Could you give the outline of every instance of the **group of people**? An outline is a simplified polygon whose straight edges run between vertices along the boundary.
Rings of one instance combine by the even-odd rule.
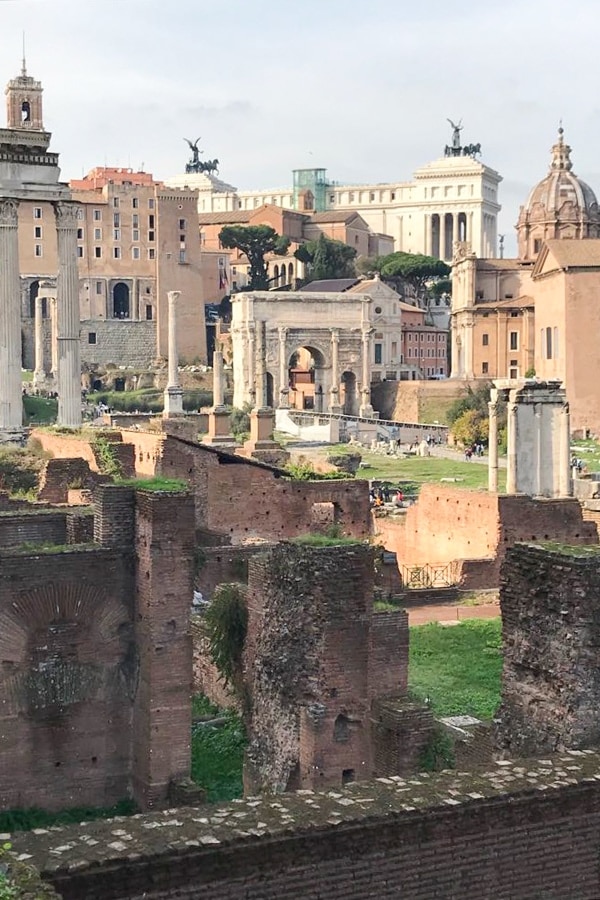
[[[465,461],[471,461],[474,456],[479,458],[483,457],[484,453],[484,446],[480,441],[470,446],[465,447]]]
[[[371,506],[375,508],[381,507],[385,504],[393,501],[396,506],[402,506],[404,502],[404,496],[403,492],[400,488],[395,489],[386,484],[379,486],[373,486],[370,488],[369,495]]]

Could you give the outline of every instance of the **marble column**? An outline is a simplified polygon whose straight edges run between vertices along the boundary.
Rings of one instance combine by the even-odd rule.
[[[359,411],[359,416],[369,418],[373,417],[373,409],[370,400],[370,382],[371,368],[370,364],[371,344],[371,332],[363,329],[362,338],[362,368],[361,405]]]
[[[51,375],[56,387],[58,376],[58,333],[57,310],[57,301],[55,296],[49,297],[50,309],[51,339]]]
[[[279,343],[278,353],[279,355],[279,407],[285,409],[289,408],[289,396],[287,348],[286,344],[287,336],[287,328],[281,326],[278,331]]]
[[[10,199],[0,199],[0,432],[18,430],[22,428],[22,398],[21,365],[22,358],[21,343],[21,316],[18,237],[18,201]]]
[[[232,452],[236,445],[235,437],[231,434],[231,425],[230,412],[224,404],[224,380],[223,355],[221,351],[214,351],[213,356],[213,405],[208,416],[208,434],[203,439],[203,443],[221,447]]]
[[[489,413],[488,463],[488,488],[490,492],[496,493],[498,490],[498,405],[496,400],[492,400],[488,405]]]
[[[166,418],[183,414],[183,392],[179,383],[178,360],[177,321],[177,302],[180,295],[180,291],[169,291],[167,295],[168,301],[168,383],[164,393],[164,404],[163,415]]]
[[[249,402],[255,407],[256,392],[255,381],[255,364],[256,344],[255,325],[253,321],[247,325],[248,368],[248,380]]]
[[[40,387],[44,385],[46,375],[44,367],[44,340],[43,317],[43,298],[39,292],[35,299],[34,341],[35,359],[35,364],[33,378],[33,382],[35,386]]]
[[[267,398],[266,357],[266,322],[257,322],[256,343],[255,376],[255,408],[260,409],[268,407]]]
[[[341,413],[341,406],[339,402],[339,385],[340,381],[339,364],[339,329],[331,329],[331,346],[332,368],[330,395],[330,411],[333,415]]]
[[[570,463],[571,458],[570,441],[570,414],[568,402],[565,402],[561,410],[560,425],[559,486],[560,497],[569,497],[573,496],[573,485],[571,468]]]
[[[77,215],[78,205],[74,203],[57,202],[55,206],[58,253],[57,304],[58,386],[58,424],[62,426],[80,427],[82,409],[81,388],[80,334],[79,283],[77,255]]]
[[[517,403],[511,401],[508,403],[507,416],[507,481],[506,488],[507,494],[517,494]]]

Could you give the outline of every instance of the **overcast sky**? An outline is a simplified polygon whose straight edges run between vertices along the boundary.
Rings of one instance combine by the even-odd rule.
[[[574,171],[600,192],[600,102],[597,98],[599,0],[482,0],[478,2],[423,0],[169,0],[0,0],[0,80],[6,82],[20,70],[22,31],[26,32],[28,72],[44,82],[45,126],[53,132],[53,148],[61,154],[63,179],[76,177],[96,165],[142,166],[161,179],[182,171],[189,153],[183,139],[201,136],[206,158],[220,158],[220,177],[242,189],[288,186],[293,167],[325,166],[331,179],[341,182],[409,180],[414,169],[440,156],[451,135],[446,119],[464,120],[463,142],[481,142],[484,162],[502,174],[500,228],[513,252],[512,229],[530,187],[546,174],[559,120],[563,119],[566,138],[573,148]]]

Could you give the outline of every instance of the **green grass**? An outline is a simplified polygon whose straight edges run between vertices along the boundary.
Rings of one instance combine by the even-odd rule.
[[[22,382],[25,383],[31,383],[33,380],[33,374],[34,374],[32,370],[22,370],[21,377]]]
[[[363,543],[360,539],[356,538],[348,537],[342,535],[338,536],[330,536],[326,534],[310,533],[291,538],[291,543],[314,547],[325,547],[354,545]]]
[[[56,421],[58,410],[58,400],[28,395],[23,395],[23,405],[26,424],[48,424]]]
[[[182,492],[187,490],[188,486],[184,480],[167,478],[159,476],[149,478],[130,478],[116,479],[116,483],[120,485],[132,486],[137,489],[158,492]]]
[[[94,405],[101,401],[113,410],[119,412],[142,412],[149,413],[162,411],[164,404],[164,392],[153,388],[130,391],[105,391],[88,393],[88,401]],[[205,390],[183,390],[183,409],[189,411],[212,405],[212,393]]]
[[[582,459],[589,473],[600,471],[600,444],[596,441],[592,439],[587,440],[571,441],[571,450],[574,456]]]
[[[124,799],[111,808],[87,808],[83,807],[71,808],[57,812],[49,812],[36,808],[6,810],[0,813],[0,832],[28,831],[34,828],[48,828],[54,826],[77,823],[105,818],[110,818],[135,814],[138,810],[134,802],[129,799]]]
[[[418,485],[425,483],[440,483],[442,478],[460,478],[456,486],[478,489],[487,489],[488,481],[488,466],[482,463],[431,457],[411,457],[403,459],[396,459],[365,451],[363,455],[363,464],[367,464],[366,468],[360,468],[356,474],[355,478],[374,480],[387,480],[393,482],[413,482]],[[499,490],[504,491],[506,480],[506,469],[499,469],[498,476]]]
[[[218,728],[199,726],[193,727],[192,742],[192,759],[191,776],[194,782],[204,788],[209,802],[222,802],[243,796],[242,768],[244,751],[247,741],[243,725],[239,716],[234,712],[220,710],[201,694],[193,698],[193,716],[211,715],[228,717],[228,723]]]
[[[445,627],[435,623],[410,628],[410,648],[409,685],[412,692],[421,699],[428,697],[435,715],[445,716],[467,714],[484,719],[493,717],[500,701],[500,682],[502,666],[501,639],[501,619],[488,620],[467,620],[451,627]]]

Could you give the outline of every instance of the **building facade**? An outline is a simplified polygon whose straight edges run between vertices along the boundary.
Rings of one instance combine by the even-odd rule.
[[[502,179],[498,173],[475,158],[481,150],[476,146],[460,147],[460,134],[457,145],[446,149],[446,155],[418,169],[412,180],[377,184],[340,185],[330,180],[324,168],[294,170],[292,186],[278,189],[241,191],[209,173],[192,173],[167,179],[168,184],[197,188],[200,213],[248,212],[267,205],[317,214],[336,212],[353,212],[359,214],[374,234],[389,235],[393,241],[393,250],[428,254],[451,261],[454,241],[469,241],[477,257],[495,257],[497,252],[498,187]]]

